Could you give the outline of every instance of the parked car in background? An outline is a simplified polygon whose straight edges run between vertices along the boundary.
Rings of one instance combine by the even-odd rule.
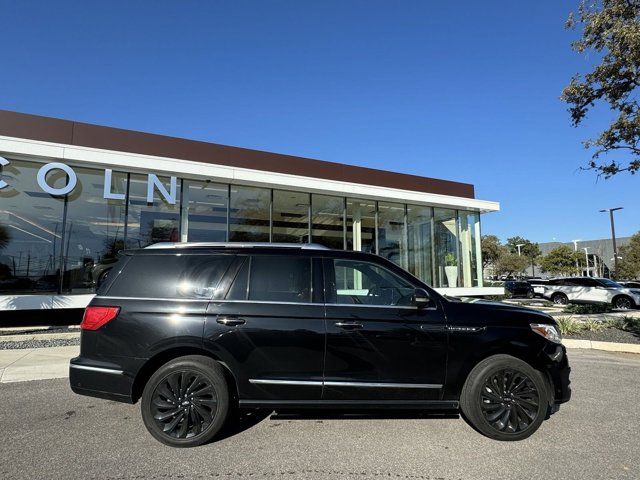
[[[545,287],[544,298],[551,300],[554,304],[563,305],[570,303],[586,303],[609,304],[618,309],[629,309],[640,306],[640,289],[635,289],[627,288],[609,279],[603,278],[579,277],[553,278]]]
[[[534,290],[531,284],[526,281],[509,280],[504,283],[505,295],[508,298],[534,298]]]
[[[176,447],[196,446],[213,439],[235,408],[282,410],[317,408],[331,409],[386,409],[461,410],[465,419],[484,435],[497,440],[520,440],[529,436],[570,397],[568,359],[554,318],[540,311],[499,303],[450,301],[392,262],[377,255],[296,244],[162,244],[125,254],[113,268],[86,309],[82,324],[80,355],[70,361],[70,385],[75,393],[130,403],[140,400],[143,423],[158,441]]]
[[[624,282],[617,282],[621,285],[626,288],[635,289],[640,289],[640,281],[626,281]]]
[[[540,297],[541,299],[544,295],[545,290],[545,286],[549,283],[549,279],[535,278],[527,278],[528,283],[532,286],[535,297]]]

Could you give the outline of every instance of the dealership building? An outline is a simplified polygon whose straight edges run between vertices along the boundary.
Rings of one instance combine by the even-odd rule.
[[[496,289],[483,286],[480,241],[480,214],[500,210],[497,202],[475,199],[474,185],[310,159],[62,120],[0,110],[0,324],[55,317],[77,317],[91,298],[96,284],[122,249],[141,248],[157,242],[262,242],[317,243],[332,248],[372,252],[394,261],[442,293],[472,296],[500,294]]]

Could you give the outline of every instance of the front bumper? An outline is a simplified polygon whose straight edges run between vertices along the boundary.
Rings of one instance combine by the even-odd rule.
[[[89,360],[80,356],[70,360],[69,376],[70,386],[73,391],[78,394],[128,403],[133,403],[133,397],[132,395],[134,379],[132,375],[126,373],[120,365],[108,362],[98,362],[94,360]]]
[[[543,351],[545,369],[553,387],[553,403],[557,405],[568,402],[571,398],[570,375],[571,370],[568,360],[566,346],[550,342],[545,347]]]

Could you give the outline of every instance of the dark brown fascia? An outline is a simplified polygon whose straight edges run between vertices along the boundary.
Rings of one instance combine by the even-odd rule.
[[[0,135],[62,144],[181,159],[213,164],[347,182],[468,198],[474,198],[474,186],[469,184],[336,163],[217,144],[114,128],[15,112],[0,110]]]

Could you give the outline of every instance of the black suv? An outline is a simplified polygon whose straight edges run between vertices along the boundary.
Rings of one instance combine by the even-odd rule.
[[[330,408],[334,409],[403,408],[434,410],[460,409],[465,417],[479,432],[498,440],[519,440],[531,435],[548,415],[570,398],[568,361],[554,320],[546,314],[528,309],[481,301],[470,303],[447,299],[392,262],[371,254],[326,249],[316,245],[243,244],[159,244],[138,251],[124,252],[87,308],[82,323],[81,354],[70,363],[70,385],[75,393],[133,403],[141,399],[142,418],[149,431],[159,442],[178,447],[196,446],[210,440],[218,433],[232,407],[282,409]]]

